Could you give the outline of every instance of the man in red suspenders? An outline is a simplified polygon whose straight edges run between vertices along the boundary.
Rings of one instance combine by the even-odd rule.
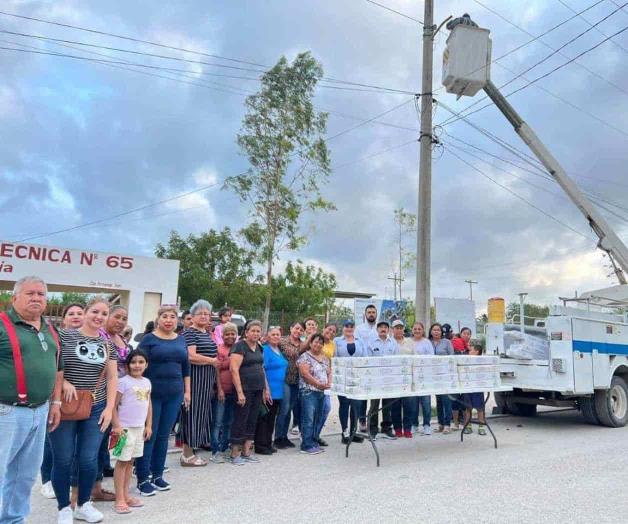
[[[47,430],[54,430],[60,422],[61,387],[63,375],[57,335],[53,327],[44,320],[43,315],[47,302],[47,290],[45,282],[37,276],[23,277],[15,283],[12,300],[12,307],[5,313],[0,313],[0,524],[23,523],[30,510],[30,494],[42,461],[44,441]]]

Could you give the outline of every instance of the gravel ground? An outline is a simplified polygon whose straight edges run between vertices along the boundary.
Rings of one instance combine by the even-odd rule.
[[[168,460],[171,470],[167,477],[173,486],[172,491],[144,499],[145,507],[123,516],[114,514],[111,505],[98,502],[107,522],[134,523],[252,523],[295,524],[309,522],[342,523],[400,522],[551,523],[622,523],[628,510],[628,498],[622,495],[628,487],[625,473],[628,461],[623,445],[628,435],[628,428],[612,429],[585,425],[576,411],[545,412],[536,418],[497,417],[489,420],[498,438],[499,449],[493,449],[491,436],[469,435],[462,444],[458,433],[393,441],[377,440],[383,464],[378,469],[369,443],[352,444],[348,460],[337,435],[329,435],[330,446],[324,454],[306,457],[294,450],[282,451],[272,457],[261,457],[262,463],[236,467],[229,464],[211,464],[205,468],[180,468],[177,454],[170,454]],[[35,486],[32,497],[33,511],[29,522],[39,524],[56,522],[55,500],[44,500]],[[329,429],[336,429],[337,421],[332,420]]]

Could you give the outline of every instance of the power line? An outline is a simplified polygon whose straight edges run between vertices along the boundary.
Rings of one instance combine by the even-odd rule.
[[[0,11],[0,15],[8,16],[72,29],[91,33],[130,41],[197,55],[258,67],[266,70],[270,67],[256,62],[223,56],[161,43],[108,32],[44,19]],[[322,80],[333,83],[342,84],[351,86],[367,88],[395,93],[414,95],[412,91],[401,90],[397,89],[333,78],[325,76]],[[339,87],[334,87],[337,89],[343,89]],[[327,87],[334,88],[332,85]]]
[[[536,36],[524,28],[513,22],[497,11],[487,6],[479,0],[472,0],[476,3],[518,30],[532,37]],[[628,93],[625,89],[592,70],[586,66],[580,63],[575,63],[579,67],[585,70],[589,73],[627,95]],[[542,40],[537,40],[550,50],[554,50],[554,48]],[[559,54],[565,58],[570,58],[562,52]],[[576,60],[581,56],[578,56],[573,59]],[[617,36],[612,34],[611,38]]]
[[[621,43],[614,40],[610,40],[613,44],[624,52],[628,54],[628,48],[624,47]],[[563,0],[558,0],[563,6],[572,12],[576,14],[576,10],[574,9],[568,4]],[[580,14],[578,14],[579,18],[580,18],[589,25],[592,26],[592,23],[586,18]],[[603,36],[607,36],[603,31],[596,27],[596,31]],[[613,2],[621,11],[626,12],[622,10],[624,6],[620,6],[618,3]]]
[[[418,19],[398,11],[387,6],[372,0],[364,0],[369,3],[377,6],[386,10],[394,13],[405,18],[413,21],[419,24],[423,25],[422,21]]]
[[[459,160],[498,186],[507,191],[511,194],[531,207],[557,223],[582,237],[592,240],[589,236],[584,234],[558,219],[545,211],[517,193],[507,186],[502,184],[482,171],[482,170],[464,159],[452,150],[449,146],[445,146],[445,149],[451,154]]]

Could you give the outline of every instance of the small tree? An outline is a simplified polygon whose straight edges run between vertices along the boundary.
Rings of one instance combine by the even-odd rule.
[[[416,260],[415,254],[405,247],[405,237],[410,233],[416,231],[416,215],[405,211],[402,207],[394,209],[394,221],[398,231],[397,232],[395,240],[396,247],[398,248],[399,262],[399,299],[402,300],[402,284],[404,272],[414,267]]]
[[[330,175],[330,159],[324,136],[328,114],[315,111],[312,102],[315,88],[323,73],[322,66],[307,52],[298,55],[291,65],[283,56],[272,69],[262,75],[260,92],[246,98],[247,111],[237,141],[242,150],[248,157],[251,167],[247,173],[227,178],[224,186],[234,191],[242,201],[249,204],[252,221],[243,231],[248,241],[258,248],[261,259],[266,268],[266,291],[263,323],[267,327],[272,297],[273,264],[283,249],[296,250],[306,242],[306,237],[300,233],[300,220],[304,211],[331,210],[335,206],[321,197],[320,188]]]

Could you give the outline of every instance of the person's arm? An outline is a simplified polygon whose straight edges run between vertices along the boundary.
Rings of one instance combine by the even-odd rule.
[[[331,361],[328,362],[327,371],[327,388],[330,388],[332,383],[332,374]]]
[[[217,375],[216,380],[217,395],[219,402],[223,402],[225,397],[220,378],[220,373],[218,370],[216,374]]]
[[[232,377],[233,384],[236,391],[237,397],[237,404],[243,407],[246,401],[246,398],[244,394],[241,382],[239,370],[243,361],[243,355],[238,353],[232,353],[230,357],[230,369]]]
[[[123,429],[120,424],[119,413],[119,405],[121,401],[123,392],[117,391],[114,409],[113,411],[111,425],[112,423],[112,428],[111,433],[113,434],[120,435]]]
[[[191,364],[198,365],[213,365],[215,366],[218,362],[216,358],[209,357],[202,355],[198,354],[196,350],[196,345],[189,345],[188,350],[189,360]]]
[[[183,402],[186,409],[188,408],[191,402],[191,385],[190,376],[188,375],[188,376],[184,377],[184,398]]]
[[[326,385],[323,384],[314,378],[311,374],[310,365],[306,362],[298,363],[298,367],[301,378],[307,383],[322,391],[322,390],[326,389]]]
[[[150,440],[150,439],[152,435],[152,403],[149,396],[149,403],[146,421],[145,422],[144,434],[143,434],[145,442],[146,441]]]
[[[117,396],[118,379],[117,366],[117,361],[112,359],[111,355],[105,365],[106,367],[106,380],[107,396],[106,405],[99,419],[99,423],[102,433],[107,429],[111,422],[112,417]]]
[[[265,403],[271,405],[273,403],[271,394],[265,371],[263,367],[264,378],[265,388],[263,394],[263,398]]]

